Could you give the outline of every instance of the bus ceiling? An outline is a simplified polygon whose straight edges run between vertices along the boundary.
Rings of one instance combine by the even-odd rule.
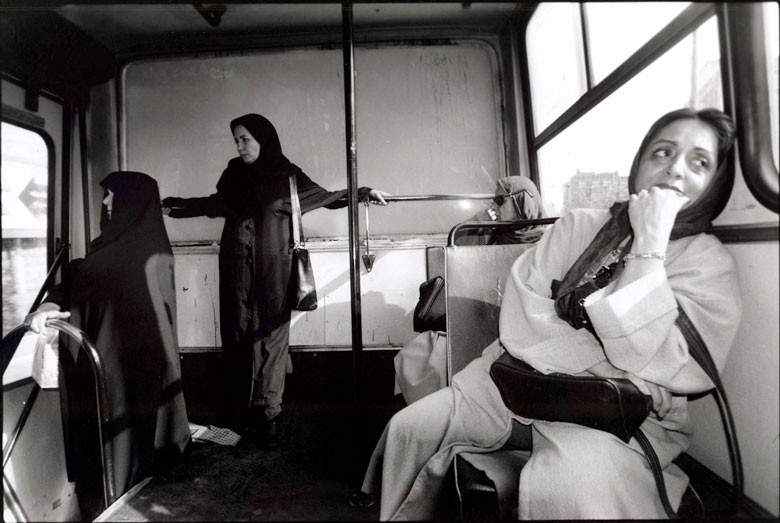
[[[0,28],[4,36],[0,43],[0,59],[4,63],[3,74],[18,81],[28,90],[29,110],[36,111],[37,93],[43,91],[84,104],[89,101],[89,89],[114,77],[122,64],[134,59],[199,51],[223,51],[305,44],[342,45],[342,3],[231,4],[153,3],[140,5],[96,2],[82,4],[61,2],[12,1],[0,9]],[[389,4],[381,3],[355,3],[355,41],[374,40],[381,34],[404,38],[404,34],[446,35],[448,31],[497,34],[511,21],[532,12],[535,4],[523,3],[418,2]]]
[[[3,64],[3,73],[21,82],[28,91],[27,110],[37,111],[37,92],[46,91],[63,98],[86,104],[89,99],[89,89],[112,78],[116,69],[114,55],[104,46],[74,25],[49,9],[36,9],[32,10],[4,8],[0,17],[0,31],[4,35],[0,42],[0,60]]]

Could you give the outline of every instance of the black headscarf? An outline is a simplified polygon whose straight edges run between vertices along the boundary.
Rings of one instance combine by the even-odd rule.
[[[635,194],[635,181],[639,165],[645,150],[661,129],[678,120],[688,119],[701,121],[708,124],[716,133],[718,140],[717,171],[706,191],[691,205],[678,213],[670,238],[676,239],[704,232],[711,227],[711,222],[725,207],[732,190],[734,179],[734,172],[729,160],[728,154],[734,142],[735,130],[731,117],[716,109],[706,109],[699,111],[685,108],[670,112],[658,119],[650,128],[639,147],[633,162],[628,182],[630,194]],[[558,316],[565,317],[567,308],[558,300],[571,292],[579,283],[586,272],[601,264],[608,254],[624,241],[626,237],[633,234],[628,214],[628,202],[615,202],[610,209],[611,217],[599,231],[594,239],[577,260],[554,291]]]
[[[253,171],[270,174],[282,171],[288,174],[291,162],[283,155],[279,138],[274,126],[268,119],[258,114],[250,113],[237,118],[230,122],[231,132],[235,132],[235,128],[240,125],[244,127],[261,146],[258,158],[248,168]]]
[[[280,141],[274,126],[269,120],[259,114],[251,113],[232,120],[230,126],[232,133],[238,125],[244,126],[261,147],[258,158],[252,164],[247,164],[240,158],[235,158],[230,161],[226,170],[235,176],[223,177],[217,187],[227,194],[229,210],[241,217],[252,216],[260,208],[284,194],[284,212],[290,213],[288,177],[292,174],[296,175],[298,193],[303,213],[320,207],[337,208],[346,206],[346,190],[336,191],[327,191],[315,183],[282,153]],[[359,197],[363,200],[367,198],[370,188],[362,186],[359,190]],[[252,190],[247,192],[247,186]]]
[[[130,171],[117,171],[109,174],[99,183],[106,191],[110,190],[114,193],[112,207],[112,214],[109,219],[106,205],[102,206],[100,223],[101,235],[90,243],[90,255],[108,245],[121,239],[128,239],[128,233],[135,237],[143,238],[147,248],[160,249],[164,252],[172,253],[160,209],[160,197],[157,181],[143,173]]]

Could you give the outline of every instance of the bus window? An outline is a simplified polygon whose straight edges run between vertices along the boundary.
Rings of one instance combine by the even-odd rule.
[[[626,3],[612,2],[582,3],[585,15],[591,70],[591,77],[594,84],[601,81],[663,27],[673,19],[687,6],[687,2],[651,2],[647,3],[635,2]]]
[[[576,4],[562,3],[545,3],[539,5],[528,24],[526,31],[526,41],[535,133],[544,129],[567,108],[579,98],[587,89],[582,48],[579,28],[581,24],[579,10]]]
[[[559,118],[543,128],[537,126],[531,147],[535,151],[539,186],[548,212],[558,216],[575,207],[606,208],[617,199],[627,199],[627,179],[634,154],[646,130],[659,115],[680,107],[723,107],[722,81],[717,20],[713,13],[702,23],[695,26],[674,45],[658,56],[630,57],[630,61],[644,60],[643,67],[636,67],[637,72],[628,77],[622,72],[608,71],[629,52],[621,46],[600,44],[587,53],[593,63],[600,63],[597,78],[609,73],[606,81],[594,86],[578,100],[558,109]],[[658,27],[663,27],[674,8],[661,3],[653,19]],[[529,77],[533,83],[536,76],[545,74],[542,69],[536,70],[529,58]],[[530,42],[535,34],[529,31],[526,36],[529,52],[539,44]],[[539,90],[531,89],[535,123],[539,123],[533,94]],[[575,77],[564,77],[564,81],[574,84],[581,81]],[[639,14],[654,8],[657,4],[645,4]],[[563,16],[563,8],[556,4],[556,10]],[[604,92],[596,100],[592,92]],[[537,11],[528,24],[533,24]],[[600,26],[588,24],[591,29]],[[587,17],[593,18],[592,10]]]
[[[8,123],[2,122],[2,163],[0,167],[2,175],[2,270],[3,336],[23,321],[44,281],[47,270],[47,211],[49,176],[49,152],[45,141],[39,134]]]
[[[228,127],[229,120],[251,111],[265,115],[276,127],[285,155],[322,186],[331,190],[345,188],[343,69],[341,49],[312,47],[273,49],[255,52],[141,61],[129,64],[125,76],[127,168],[153,174],[160,184],[160,194],[187,197],[211,194],[227,162],[237,154]],[[394,194],[492,193],[497,179],[505,175],[498,62],[494,47],[480,40],[465,39],[419,45],[405,42],[358,46],[356,50],[356,122],[361,185],[380,188]],[[473,216],[484,203],[439,201],[420,206],[394,205],[373,213],[371,233],[384,234],[446,233],[452,226]],[[303,217],[307,237],[347,236],[347,224],[343,213],[317,210]],[[218,240],[222,223],[199,220],[168,221],[171,241]]]

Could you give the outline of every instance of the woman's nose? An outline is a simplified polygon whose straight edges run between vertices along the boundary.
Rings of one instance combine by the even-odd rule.
[[[680,156],[675,159],[668,167],[666,171],[666,174],[677,178],[682,177],[685,171],[686,166],[684,157]]]

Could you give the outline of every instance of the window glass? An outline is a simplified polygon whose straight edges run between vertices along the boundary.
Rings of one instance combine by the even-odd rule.
[[[582,46],[582,37],[579,5],[575,3],[543,3],[537,8],[527,27],[526,41],[535,135],[542,131],[586,92],[587,85]]]
[[[649,2],[645,3],[629,2],[584,3],[586,15],[592,79],[595,85],[600,82],[688,6],[688,2]]]
[[[780,92],[780,83],[778,79],[778,69],[780,62],[780,32],[778,21],[780,17],[779,13],[778,4],[774,2],[766,2],[764,6],[765,34],[767,54],[767,72],[769,88],[770,117],[772,138],[771,142],[775,167],[780,169],[780,163],[778,160],[778,143],[780,140],[778,129],[778,114],[780,111],[778,104],[778,99]]]
[[[265,115],[276,127],[284,154],[318,184],[331,191],[347,188],[342,50],[311,47],[212,57],[182,58],[131,63],[126,72],[127,168],[156,175],[162,196],[194,197],[212,194],[222,171],[236,152],[228,124],[233,118],[253,111]],[[496,180],[505,175],[498,59],[492,46],[480,40],[458,40],[456,45],[364,45],[355,49],[357,154],[359,185],[380,189],[395,195],[493,193]],[[442,234],[487,206],[487,202],[465,200],[453,205],[453,201],[399,202],[386,207],[370,209],[371,234]],[[348,236],[347,210],[318,209],[304,215],[303,222],[306,238]],[[165,221],[171,241],[219,240],[223,221],[204,218]]]
[[[626,199],[627,178],[637,148],[649,126],[664,113],[685,106],[697,108],[714,107],[722,109],[722,89],[716,19],[712,18],[559,135],[538,150],[540,188],[547,211],[552,215],[559,215],[575,207],[606,208],[616,199]]]
[[[0,130],[2,134],[2,162],[0,166],[2,189],[2,275],[3,335],[21,323],[28,312],[46,276],[47,250],[48,149],[44,140],[34,132],[3,122]]]

